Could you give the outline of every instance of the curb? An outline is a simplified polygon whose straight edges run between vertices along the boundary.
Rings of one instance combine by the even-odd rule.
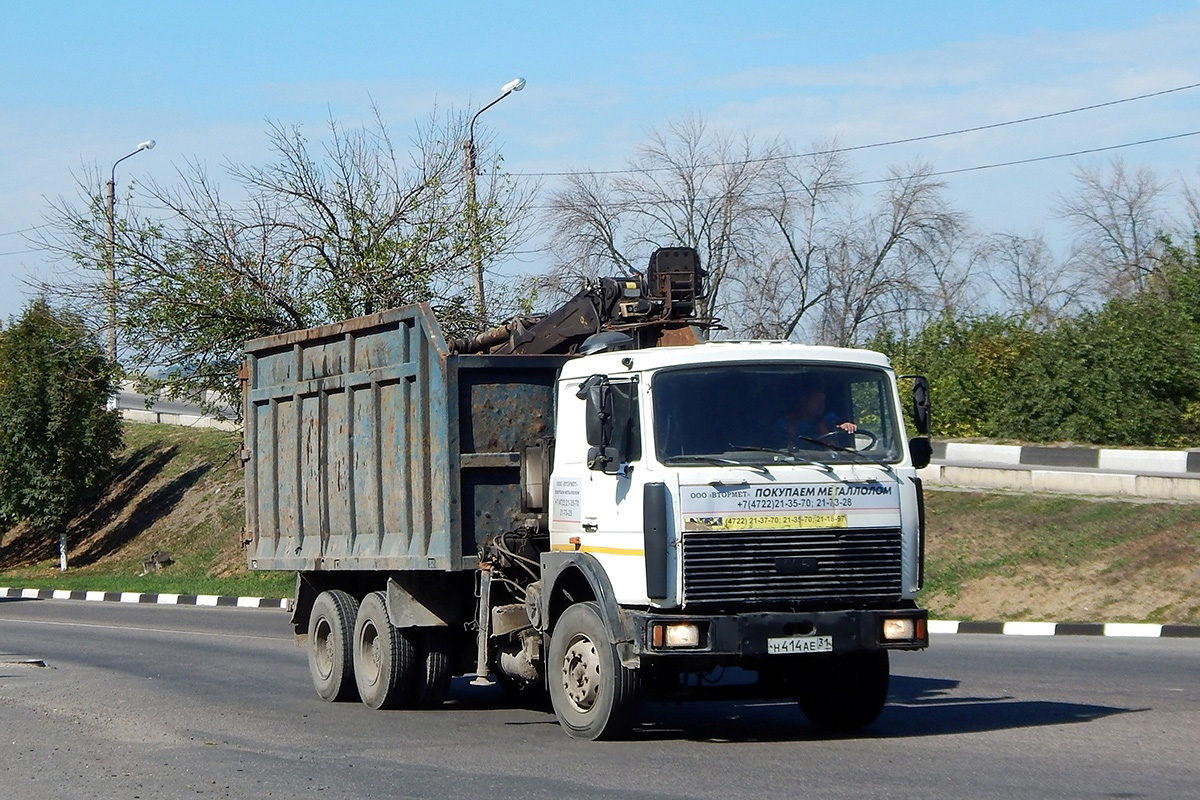
[[[1086,636],[1140,638],[1200,638],[1200,625],[1128,623],[1024,622],[1019,621],[999,622],[936,620],[930,619],[928,623],[929,634],[993,634],[1015,636]]]
[[[291,600],[276,598],[159,593],[111,592],[0,587],[0,599],[76,600],[98,602],[115,602],[136,604],[253,608],[290,609]]]

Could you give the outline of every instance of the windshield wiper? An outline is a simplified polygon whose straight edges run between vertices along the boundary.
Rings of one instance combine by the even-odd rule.
[[[708,464],[716,466],[735,466],[749,468],[767,475],[771,475],[769,471],[764,465],[745,462],[712,455],[677,455],[666,458],[663,463],[669,465],[691,463]]]
[[[891,465],[884,461],[872,458],[856,450],[836,445],[830,442],[819,439],[801,436],[797,437],[799,440],[811,443],[835,452],[842,453],[852,457],[858,463],[864,463],[883,467],[890,473],[894,473]]]
[[[795,452],[781,449],[755,446],[732,445],[730,449],[734,451],[747,452],[756,452],[770,454],[783,457],[790,463],[802,463],[808,465],[820,467],[828,471],[832,472],[832,467],[825,463],[805,458],[798,455]]]

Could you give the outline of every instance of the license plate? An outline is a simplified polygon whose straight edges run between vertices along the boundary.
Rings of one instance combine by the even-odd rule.
[[[833,652],[833,636],[816,636],[808,635],[806,636],[774,637],[767,640],[767,654],[793,654]]]

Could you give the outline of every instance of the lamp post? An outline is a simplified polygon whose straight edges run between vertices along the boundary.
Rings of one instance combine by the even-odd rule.
[[[137,145],[135,150],[114,162],[106,188],[106,199],[109,253],[107,269],[107,304],[108,308],[107,349],[108,358],[113,362],[117,362],[116,277],[116,243],[115,220],[115,171],[118,164],[144,150],[153,149],[156,144],[155,140],[147,140]]]
[[[476,196],[476,154],[474,140],[474,129],[476,121],[480,115],[512,93],[523,89],[526,84],[525,79],[518,77],[501,87],[501,95],[477,111],[471,119],[466,140],[463,145],[467,200],[468,229],[472,262],[476,311],[481,322],[486,321],[486,310],[483,280],[483,253],[479,233],[479,214]]]

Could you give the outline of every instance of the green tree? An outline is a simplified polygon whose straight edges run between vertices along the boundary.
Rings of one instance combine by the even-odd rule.
[[[431,302],[450,337],[480,330],[488,321],[474,319],[469,250],[473,237],[466,224],[461,144],[466,133],[463,117],[433,118],[418,130],[407,150],[399,148],[378,115],[368,127],[345,129],[331,120],[324,142],[311,144],[300,129],[274,124],[267,133],[275,157],[265,166],[231,164],[225,169],[233,190],[227,195],[206,167],[195,162],[180,169],[174,184],[139,183],[121,206],[115,226],[116,312],[123,364],[134,374],[164,373],[169,394],[204,404],[206,390],[214,389],[236,399],[243,344],[249,339],[330,323],[414,302]],[[109,250],[106,212],[94,178],[79,181],[83,203],[60,201],[52,208],[40,245],[79,267],[42,288],[100,328],[107,324]],[[477,186],[481,230],[478,237],[488,263],[520,244],[529,220],[530,191],[500,172],[498,158],[487,158]]]
[[[1072,442],[1122,446],[1194,446],[1200,438],[1200,237],[1193,236],[1187,247],[1162,238],[1159,265],[1147,278],[1145,286],[1128,297],[1114,297],[1097,309],[1042,325],[1043,320],[992,316],[938,319],[913,334],[886,333],[877,337],[871,346],[891,355],[899,372],[922,372],[930,377],[935,436],[984,437],[1040,442]]]
[[[60,569],[67,569],[68,524],[103,485],[111,474],[122,437],[119,412],[105,408],[117,388],[115,370],[79,316],[53,309],[43,298],[30,304],[19,321],[0,335],[0,518],[10,524],[27,519],[34,530],[59,539]]]

